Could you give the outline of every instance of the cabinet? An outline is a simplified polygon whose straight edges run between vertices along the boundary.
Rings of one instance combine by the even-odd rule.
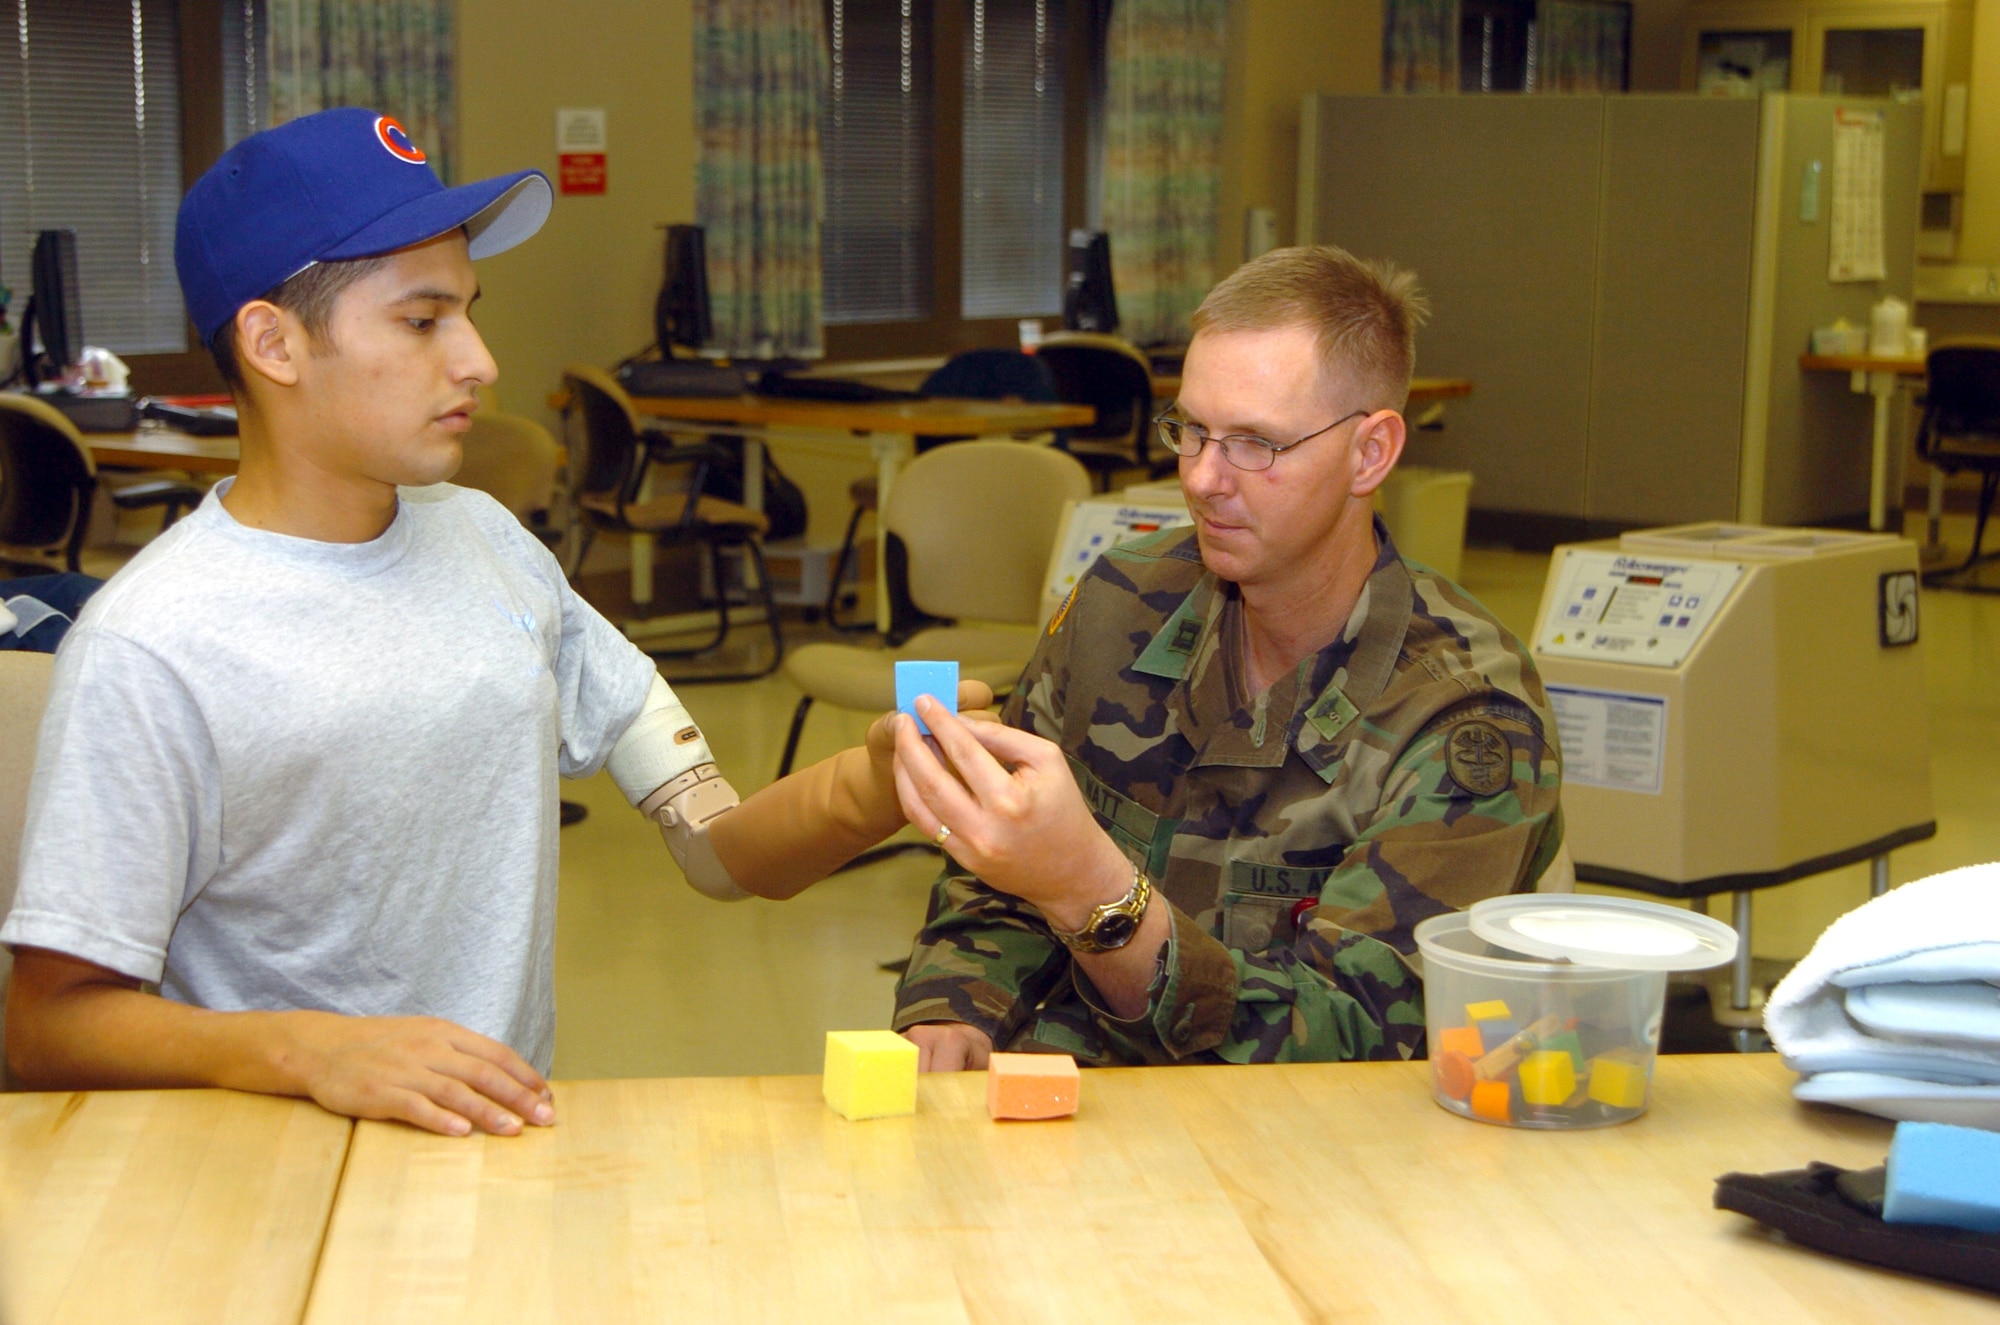
[[[1958,193],[1963,189],[1966,91],[1970,76],[1973,4],[1931,0],[1696,0],[1689,6],[1682,78],[1686,89],[1728,96],[1787,90],[1807,94],[1879,96],[1922,101],[1924,119],[1923,190],[1927,193]]]

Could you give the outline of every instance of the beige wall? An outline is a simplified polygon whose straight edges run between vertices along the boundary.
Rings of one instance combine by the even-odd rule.
[[[1974,7],[1973,47],[1959,261],[1976,264],[2000,264],[2000,0],[1986,0]]]
[[[556,178],[555,112],[559,107],[602,106],[607,110],[608,189],[602,197],[558,197],[544,231],[523,246],[479,264],[483,294],[477,317],[501,369],[500,397],[503,408],[547,419],[544,401],[565,362],[575,358],[609,365],[651,341],[651,307],[661,279],[661,223],[693,220],[692,7],[688,0],[571,0],[558,6],[541,0],[481,0],[460,6],[459,57],[460,170],[467,181],[532,165]]]
[[[1313,92],[1363,93],[1379,90],[1381,72],[1381,0],[1237,0],[1231,9],[1229,66],[1226,75],[1223,156],[1217,244],[1217,277],[1234,269],[1242,261],[1245,214],[1249,207],[1268,206],[1277,209],[1279,243],[1293,243],[1299,113],[1302,97]]]

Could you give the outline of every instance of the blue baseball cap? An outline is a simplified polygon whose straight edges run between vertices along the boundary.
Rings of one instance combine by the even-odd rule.
[[[350,106],[319,112],[246,138],[223,155],[190,189],[179,208],[174,256],[184,301],[205,345],[245,305],[316,262],[355,259],[388,253],[464,227],[473,259],[505,251],[532,236],[546,220],[553,202],[547,176],[531,169],[446,189],[402,126],[392,117]]]

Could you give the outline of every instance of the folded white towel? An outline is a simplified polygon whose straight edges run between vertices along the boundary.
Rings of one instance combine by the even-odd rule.
[[[1960,868],[1906,884],[1840,918],[1823,933],[1810,952],[1772,993],[1765,1010],[1765,1027],[1789,1066],[1803,1075],[1869,1073],[1868,1085],[1847,1103],[1892,1117],[1934,1117],[1936,1108],[1968,1108],[1988,1119],[1979,1125],[2000,1128],[2000,1066],[2000,1042],[1993,1031],[2000,1012],[2000,864]],[[1815,1091],[1802,1082],[1798,1096],[1834,1102],[1842,1092],[1836,1080]],[[1931,1084],[1910,1088],[1908,1100],[1893,1101],[1895,1079]]]

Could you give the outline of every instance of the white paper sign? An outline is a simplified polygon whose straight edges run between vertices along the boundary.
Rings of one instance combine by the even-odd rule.
[[[606,110],[601,108],[566,108],[557,110],[557,153],[602,153],[607,151]]]
[[[1565,783],[1656,795],[1660,793],[1668,721],[1667,702],[1663,697],[1548,684],[1546,689],[1557,720]]]
[[[1831,209],[1829,281],[1838,282],[1874,281],[1884,279],[1883,206],[1885,127],[1882,111],[1835,110],[1833,181]]]

